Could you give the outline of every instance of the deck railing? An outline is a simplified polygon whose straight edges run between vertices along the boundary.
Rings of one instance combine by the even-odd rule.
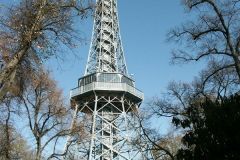
[[[143,93],[139,90],[134,87],[129,85],[125,83],[119,83],[101,82],[92,82],[92,83],[82,86],[79,87],[71,90],[70,93],[70,97],[75,97],[75,96],[83,94],[87,92],[96,90],[109,91],[119,91],[128,92],[132,94],[141,99],[145,98],[144,97]]]

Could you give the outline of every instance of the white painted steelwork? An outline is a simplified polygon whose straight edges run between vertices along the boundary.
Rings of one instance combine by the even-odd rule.
[[[140,126],[138,122],[137,111],[140,104],[139,102],[133,102],[131,98],[125,97],[124,93],[119,95],[112,92],[111,95],[106,95],[101,93],[95,93],[93,98],[87,99],[82,98],[78,99],[77,105],[75,106],[77,109],[77,113],[74,118],[75,119],[74,123],[79,124],[84,130],[83,137],[79,143],[70,144],[71,146],[65,148],[69,148],[68,155],[65,159],[94,160],[151,160],[146,157],[143,151],[135,143],[141,140],[141,130]]]
[[[98,82],[94,82],[87,85],[81,86],[70,91],[70,97],[75,97],[75,96],[83,94],[90,91],[117,91],[128,92],[132,94],[140,99],[142,99],[144,98],[144,94],[139,90],[127,84],[121,83],[114,83]]]
[[[127,68],[125,60],[123,48],[121,40],[119,25],[117,7],[117,0],[97,0],[96,4],[97,4],[94,21],[94,26],[92,35],[92,39],[87,63],[85,71],[85,75],[97,72],[110,72],[121,73],[127,76]]]
[[[126,65],[121,41],[119,25],[117,13],[117,0],[97,0],[97,5],[95,13],[94,27],[92,36],[92,40],[84,77],[80,78],[78,82],[78,87],[74,89],[70,92],[71,100],[75,112],[71,126],[73,131],[75,127],[81,127],[82,133],[80,141],[72,141],[76,136],[69,137],[65,147],[68,153],[65,159],[94,160],[150,160],[150,158],[145,155],[144,149],[135,144],[142,138],[141,134],[141,128],[138,122],[138,109],[144,97],[143,93],[135,87],[135,83],[132,79],[128,77],[128,73]]]

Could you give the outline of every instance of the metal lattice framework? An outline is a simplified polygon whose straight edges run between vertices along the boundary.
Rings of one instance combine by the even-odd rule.
[[[81,126],[83,132],[85,133],[80,142],[76,141],[76,143],[69,145],[69,143],[75,137],[69,137],[68,141],[66,145],[69,149],[66,159],[97,160],[149,160],[143,150],[137,143],[141,138],[141,129],[137,119],[138,117],[138,109],[143,99],[143,93],[135,88],[135,83],[132,79],[128,77],[127,69],[124,56],[123,49],[121,42],[117,12],[117,0],[97,0],[97,7],[95,13],[94,27],[93,31],[92,40],[84,77],[80,78],[78,82],[78,87],[71,91],[71,101],[75,110],[73,121],[71,127]]]
[[[82,139],[80,143],[71,146],[69,156],[75,157],[72,159],[91,160],[148,160],[143,151],[136,145],[136,141],[140,139],[140,135],[141,129],[138,123],[136,115],[138,106],[141,105],[133,102],[128,98],[121,95],[103,95],[100,93],[96,95],[94,99],[93,96],[89,102],[89,100],[83,101],[78,101],[77,109],[78,113],[75,118],[75,123],[79,123],[84,122],[85,133],[92,133]]]
[[[126,64],[122,45],[121,40],[119,25],[118,17],[117,6],[116,0],[97,0],[97,7],[95,12],[94,27],[93,31],[92,38],[88,60],[86,67],[85,74],[86,75],[97,72],[114,72],[121,73],[127,75],[127,68]]]

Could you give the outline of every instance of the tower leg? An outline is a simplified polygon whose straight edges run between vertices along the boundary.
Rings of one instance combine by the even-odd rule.
[[[93,121],[92,125],[91,138],[90,150],[88,160],[92,160],[91,159],[93,156],[94,143],[95,131],[96,122],[97,110],[97,106],[98,102],[97,104],[98,98],[98,96],[95,96],[95,102],[93,114]]]

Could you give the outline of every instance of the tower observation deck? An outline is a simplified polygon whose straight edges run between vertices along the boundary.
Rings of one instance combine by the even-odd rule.
[[[72,106],[75,110],[74,118],[72,126],[81,126],[85,134],[79,143],[75,144],[75,146],[70,146],[68,156],[76,159],[99,160],[137,160],[146,159],[141,151],[134,143],[138,136],[140,128],[135,116],[144,96],[142,92],[135,87],[135,83],[133,79],[129,77],[121,40],[118,17],[117,6],[117,0],[97,0],[94,20],[94,24],[90,49],[84,76],[78,80],[78,86],[74,89],[71,90],[70,95]],[[69,137],[68,142],[72,140]]]

